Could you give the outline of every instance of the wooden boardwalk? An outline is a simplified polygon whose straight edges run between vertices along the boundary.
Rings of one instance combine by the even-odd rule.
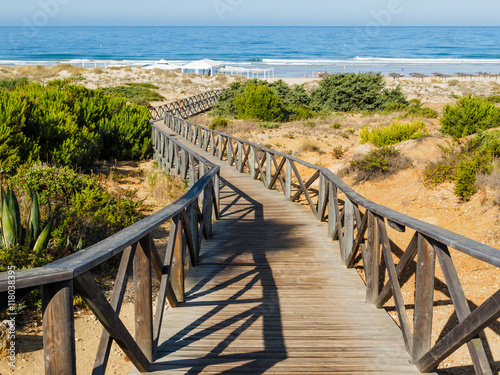
[[[223,162],[196,148],[198,153],[221,167],[221,218],[213,226],[213,238],[203,243],[198,267],[189,270],[186,282],[186,302],[177,308],[165,312],[158,350],[149,372],[161,374],[229,373],[240,374],[283,373],[416,374],[420,373],[412,363],[405,347],[400,329],[385,311],[365,302],[366,289],[357,272],[342,265],[337,244],[327,239],[327,226],[317,221],[306,208],[288,201],[278,192],[267,190],[260,182],[240,173]],[[195,147],[180,136],[175,136],[179,142]],[[134,368],[130,374],[139,374]]]

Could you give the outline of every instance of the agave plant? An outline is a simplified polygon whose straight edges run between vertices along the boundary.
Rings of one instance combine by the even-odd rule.
[[[38,254],[46,245],[49,239],[53,221],[53,217],[50,208],[50,203],[48,206],[48,218],[47,223],[43,229],[37,193],[30,189],[31,206],[27,223],[27,228],[23,228],[21,221],[21,214],[19,204],[14,191],[9,187],[6,192],[2,186],[1,191],[0,216],[0,228],[1,234],[0,243],[0,247],[10,248],[18,245],[27,246],[34,254]]]

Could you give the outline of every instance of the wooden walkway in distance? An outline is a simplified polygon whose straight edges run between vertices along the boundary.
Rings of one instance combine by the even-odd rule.
[[[186,374],[209,373],[255,374],[270,373],[295,374],[321,373],[350,374],[421,374],[410,362],[399,328],[385,311],[365,303],[365,285],[355,270],[348,270],[341,262],[337,243],[332,243],[327,237],[327,226],[317,221],[305,207],[287,201],[279,192],[267,190],[263,185],[197,148],[178,135],[178,140],[221,167],[221,218],[213,226],[213,238],[203,243],[198,267],[190,269],[186,281],[186,302],[177,308],[168,310],[165,314],[157,353],[150,371],[156,374]],[[139,374],[134,368],[130,374]]]

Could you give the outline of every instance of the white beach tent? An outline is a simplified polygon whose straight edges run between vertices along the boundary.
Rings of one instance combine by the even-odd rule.
[[[208,71],[210,75],[216,74],[215,73],[217,68],[222,68],[225,64],[221,62],[217,62],[209,59],[203,59],[205,60],[196,61],[186,64],[181,67],[181,72],[185,72],[189,70],[194,70],[196,74],[200,74],[200,70],[203,74],[204,71]]]
[[[225,68],[219,69],[219,72],[234,75],[232,74],[241,75],[245,75],[249,78],[259,78],[259,74],[263,74],[264,79],[269,78],[274,78],[274,68],[262,69],[255,68],[249,69],[241,67],[227,66]]]
[[[181,68],[180,66],[174,65],[170,65],[166,60],[162,59],[152,64],[147,65],[142,68],[151,70],[153,69],[168,70],[176,70]]]

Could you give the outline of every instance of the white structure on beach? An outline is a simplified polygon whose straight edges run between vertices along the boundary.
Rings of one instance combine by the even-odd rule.
[[[247,69],[247,68],[227,66],[226,67],[219,69],[218,72],[233,75],[235,74],[245,76],[248,78],[259,78],[259,75],[262,74],[264,79],[269,78],[274,78],[274,68],[263,69],[255,68]]]
[[[147,65],[142,68],[151,70],[153,69],[168,70],[176,70],[181,68],[180,66],[174,65],[169,64],[166,60],[162,59],[152,64]]]
[[[205,60],[196,61],[186,64],[181,67],[181,72],[185,73],[189,71],[193,71],[197,74],[202,74],[202,75],[206,72],[210,75],[216,74],[217,69],[225,66],[224,62],[218,62],[208,59],[203,59]]]

